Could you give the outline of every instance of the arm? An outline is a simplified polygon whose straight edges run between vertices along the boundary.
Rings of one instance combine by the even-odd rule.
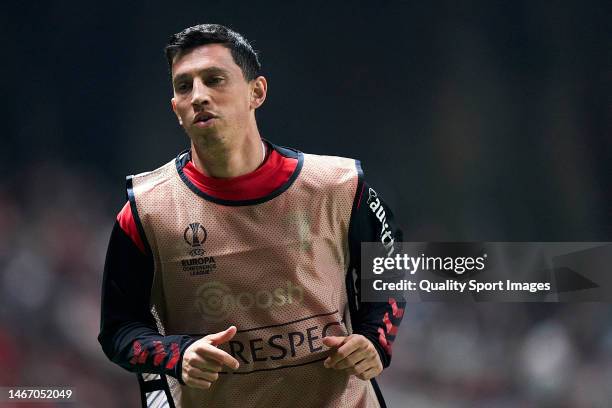
[[[135,227],[128,202],[119,214],[111,234],[105,263],[102,290],[101,327],[98,339],[106,356],[115,363],[129,371],[154,373],[171,375],[181,381],[181,364],[184,351],[195,339],[182,335],[162,336],[157,329],[149,305],[151,285],[153,278],[153,260],[151,254],[147,254]]]
[[[394,243],[402,241],[402,232],[395,222],[392,212],[376,192],[364,181],[362,173],[359,171],[359,180],[354,201],[349,230],[350,265],[347,275],[347,287],[353,332],[351,336],[326,340],[326,345],[338,348],[326,362],[326,366],[338,369],[345,369],[365,380],[374,377],[391,363],[392,345],[404,312],[405,303],[403,297],[391,298],[382,303],[362,302],[361,295],[361,242],[379,242],[386,253],[393,251]]]

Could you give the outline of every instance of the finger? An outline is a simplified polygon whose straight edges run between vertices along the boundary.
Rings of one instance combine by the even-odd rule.
[[[208,389],[212,386],[211,382],[202,379],[191,377],[190,376],[184,381],[187,386],[195,388],[204,389]]]
[[[235,335],[238,329],[234,326],[230,326],[224,331],[208,335],[203,338],[208,339],[212,345],[217,346],[231,340]]]
[[[338,348],[337,352],[346,352],[349,356],[354,350],[361,349],[366,349],[369,343],[369,342],[365,337],[361,336],[349,336],[342,346]]]
[[[336,365],[340,361],[344,359],[357,350],[361,348],[365,348],[366,344],[361,342],[358,337],[348,338],[348,340],[325,360],[325,367],[332,367]]]
[[[219,372],[223,370],[223,365],[219,363],[215,360],[209,359],[205,359],[197,355],[195,358],[191,359],[189,363],[193,366],[198,368],[202,370],[205,370],[213,372]]]
[[[219,379],[219,375],[217,372],[213,372],[206,370],[202,370],[195,368],[192,367],[192,370],[188,370],[188,373],[189,377],[205,380],[212,383],[213,382]]]
[[[360,375],[368,370],[372,368],[375,368],[375,363],[373,359],[367,359],[369,360],[364,360],[362,361],[358,364],[354,366],[347,368],[345,371],[352,375],[356,375],[356,376]]]
[[[322,341],[325,346],[330,347],[340,347],[343,343],[347,337],[341,336],[328,336],[323,338],[322,337]]]
[[[198,354],[198,355],[206,360],[212,359],[226,366],[235,370],[239,367],[239,362],[234,358],[226,352],[211,345],[204,345],[193,350]]]
[[[367,351],[368,350],[357,350],[350,355],[344,359],[337,362],[334,366],[330,366],[329,368],[337,369],[339,370],[344,369],[355,366],[361,362],[371,357]]]
[[[372,367],[362,373],[356,376],[359,378],[363,380],[369,380],[372,378],[373,378],[379,374],[379,370],[377,368],[373,367]]]

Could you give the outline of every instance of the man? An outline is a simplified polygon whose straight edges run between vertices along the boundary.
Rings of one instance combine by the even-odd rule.
[[[403,313],[404,303],[391,298],[387,303],[362,303],[359,290],[360,242],[377,241],[388,246],[401,239],[401,231],[394,225],[392,214],[363,179],[359,162],[345,158],[310,155],[275,145],[260,138],[254,111],[263,104],[268,88],[257,55],[242,35],[216,24],[192,26],[171,37],[166,49],[174,93],[172,109],[191,141],[191,148],[157,170],[128,178],[128,201],[117,217],[108,248],[103,286],[100,342],[108,359],[139,375],[144,406],[211,407],[376,407],[385,405],[374,379],[391,360],[391,346]],[[379,216],[382,205],[386,218]]]

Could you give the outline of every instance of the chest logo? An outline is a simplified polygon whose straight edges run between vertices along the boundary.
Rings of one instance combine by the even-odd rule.
[[[199,223],[195,222],[189,224],[185,229],[183,235],[185,242],[193,248],[201,248],[203,244],[207,238],[207,230]]]
[[[221,321],[230,317],[234,318],[241,313],[250,313],[257,310],[262,311],[270,310],[269,314],[273,315],[273,309],[290,306],[299,306],[303,304],[304,298],[304,287],[295,284],[291,281],[286,281],[284,286],[254,291],[235,292],[227,285],[219,281],[211,281],[199,286],[196,291],[196,296],[195,307],[205,319],[212,321]]]
[[[216,263],[214,257],[210,256],[204,256],[205,252],[203,245],[207,238],[207,231],[199,222],[193,222],[186,227],[183,234],[184,241],[189,247],[188,254],[192,257],[180,260],[182,268],[185,272],[189,272],[193,276],[202,275],[206,275],[216,269]]]

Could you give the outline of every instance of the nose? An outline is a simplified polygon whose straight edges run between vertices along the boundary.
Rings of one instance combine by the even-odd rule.
[[[200,105],[205,105],[209,103],[210,99],[207,88],[204,84],[200,78],[195,78],[193,84],[192,94],[192,98],[191,102],[193,106]]]

